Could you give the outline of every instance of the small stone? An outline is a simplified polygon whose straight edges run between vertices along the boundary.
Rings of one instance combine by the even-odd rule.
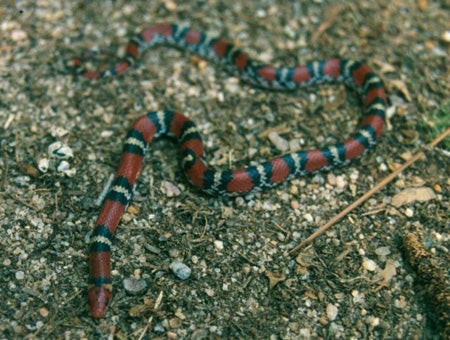
[[[166,9],[169,11],[173,11],[176,10],[177,6],[177,3],[174,1],[166,1],[164,4]]]
[[[191,337],[192,340],[200,340],[207,339],[208,337],[208,330],[204,329],[197,329],[193,331]]]
[[[346,187],[347,185],[347,183],[344,177],[345,176],[337,176],[336,179],[336,185],[337,187],[342,189]]]
[[[39,211],[43,210],[48,202],[47,200],[36,194],[35,193],[32,197],[31,202],[34,207]],[[38,223],[40,222],[36,221],[37,224],[40,224]]]
[[[225,248],[224,247],[223,241],[217,240],[214,241],[214,245],[216,249],[216,250],[221,251]]]
[[[291,208],[295,210],[298,209],[300,209],[301,205],[297,200],[294,200],[290,202],[291,204]]]
[[[446,30],[446,31],[442,33],[441,37],[442,41],[447,42],[445,43],[450,43],[450,30]]]
[[[268,137],[271,142],[275,147],[278,150],[282,152],[284,152],[288,150],[289,148],[289,142],[285,139],[279,136],[279,134],[273,131],[269,133]]]
[[[294,332],[297,332],[299,327],[299,323],[297,322],[290,322],[289,325],[290,330]]]
[[[371,272],[376,270],[377,266],[377,264],[372,260],[365,258],[363,261],[363,268]]]
[[[304,217],[304,219],[310,223],[312,223],[314,221],[313,217],[310,213],[306,213],[303,217]]]
[[[328,304],[326,308],[326,313],[329,320],[331,321],[335,320],[338,314],[338,308],[337,306],[332,304]]]
[[[168,197],[176,197],[180,195],[181,193],[180,189],[174,184],[172,182],[166,181],[165,180],[161,182],[161,191]]]
[[[182,323],[181,319],[177,318],[179,317],[175,317],[169,320],[169,327],[173,329],[178,328],[180,327]]]
[[[380,323],[380,319],[378,317],[370,316],[369,315],[368,320],[369,324],[373,327],[377,327]]]
[[[414,215],[414,210],[410,208],[406,208],[405,211],[405,215],[408,217],[413,217]]]
[[[43,317],[47,317],[49,314],[49,310],[47,308],[43,307],[39,309],[39,314]]]
[[[153,329],[156,333],[161,333],[165,332],[165,329],[163,325],[161,324],[163,323],[156,323]]]
[[[24,272],[22,271],[17,271],[15,274],[16,279],[19,280],[23,280],[25,276]]]
[[[57,171],[60,172],[66,171],[66,170],[70,169],[70,165],[67,161],[63,160],[64,161],[61,161],[57,167]]]
[[[178,337],[176,333],[170,331],[169,330],[166,334],[167,339],[172,340],[178,339]]]
[[[388,247],[380,247],[376,249],[375,248],[375,253],[379,256],[386,256],[390,254],[391,252],[390,253],[390,248]]]
[[[75,176],[77,171],[76,172],[76,168],[69,168],[71,169],[64,170],[63,173],[68,177],[73,177]]]
[[[123,286],[127,293],[131,294],[132,295],[136,295],[141,293],[147,288],[147,284],[145,280],[141,279],[131,278],[125,278],[123,281]]]
[[[185,280],[189,278],[191,274],[192,271],[191,270],[188,266],[183,263],[178,261],[173,261],[169,266],[169,267],[176,276],[182,280]]]
[[[68,146],[58,141],[53,143],[48,146],[48,154],[57,158],[62,159],[66,159],[73,158],[73,153],[72,149]]]
[[[302,328],[301,330],[300,328],[299,334],[301,339],[310,339],[311,337],[311,333],[309,329],[307,328]]]
[[[353,302],[356,303],[360,302],[361,298],[360,300],[360,294],[358,290],[353,290],[351,293],[351,294],[353,297]]]
[[[209,297],[213,297],[215,294],[214,290],[209,288],[207,288],[206,287],[205,292]]]
[[[50,132],[53,138],[54,137],[62,137],[68,134],[68,130],[65,129],[61,127],[53,126]]]
[[[11,39],[14,41],[19,41],[27,39],[28,37],[27,33],[23,30],[15,29],[11,32]]]
[[[327,178],[327,183],[331,185],[331,186],[335,186],[336,184],[336,176],[332,173],[328,173]]]
[[[103,130],[102,132],[101,130],[100,136],[103,138],[109,138],[113,135],[113,131],[109,130]]]
[[[45,157],[39,157],[37,160],[37,164],[38,168],[42,173],[46,173],[48,171],[49,165],[49,159]]]

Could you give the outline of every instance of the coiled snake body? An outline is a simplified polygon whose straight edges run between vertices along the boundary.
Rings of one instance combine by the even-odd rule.
[[[252,60],[238,48],[220,38],[211,38],[199,31],[173,24],[158,24],[145,29],[129,42],[124,60],[113,68],[105,71],[86,71],[81,74],[86,78],[95,79],[118,75],[124,72],[138,60],[145,50],[160,45],[170,45],[189,51],[214,62],[253,85],[267,89],[292,90],[300,87],[329,82],[342,82],[357,90],[361,95],[363,110],[363,116],[356,131],[347,139],[342,142],[319,149],[290,153],[259,164],[241,169],[218,170],[208,167],[204,160],[204,151],[202,141],[194,123],[182,114],[168,110],[152,112],[137,119],[127,134],[119,166],[104,202],[92,235],[89,253],[89,298],[91,314],[96,318],[102,317],[112,296],[112,285],[110,263],[111,239],[127,205],[131,200],[134,186],[142,167],[143,158],[149,143],[161,136],[175,137],[180,145],[182,164],[188,179],[193,185],[212,195],[237,195],[266,189],[297,176],[343,164],[357,157],[374,146],[381,134],[384,124],[386,104],[386,94],[381,80],[368,66],[360,62],[340,59],[321,60],[295,67],[275,67]],[[82,59],[73,59],[72,65],[78,67],[82,64]]]

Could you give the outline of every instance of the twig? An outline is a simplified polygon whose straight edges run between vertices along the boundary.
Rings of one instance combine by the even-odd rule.
[[[311,243],[315,239],[357,207],[377,192],[383,188],[389,183],[394,180],[397,175],[410,166],[423,156],[425,154],[421,151],[420,151],[404,164],[382,180],[367,192],[358,199],[348,206],[338,214],[333,217],[325,224],[307,238],[301,242],[287,253],[292,256],[305,246]],[[450,134],[450,128],[449,128],[431,142],[427,147],[432,148],[436,146],[436,145]]]
[[[154,315],[150,316],[144,329],[139,338],[139,340],[142,340],[145,335],[150,327],[153,320],[153,316]],[[154,311],[157,311],[159,308],[162,302],[163,296],[163,291],[160,291],[160,292],[154,306]]]

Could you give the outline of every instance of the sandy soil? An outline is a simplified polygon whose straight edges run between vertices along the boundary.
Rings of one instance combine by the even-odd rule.
[[[260,338],[281,339],[336,338],[349,339],[372,338],[420,339],[444,336],[443,314],[429,294],[426,280],[404,258],[405,235],[414,235],[425,248],[435,271],[443,268],[443,295],[449,297],[448,275],[450,247],[449,222],[449,143],[425,152],[424,157],[295,257],[285,257],[285,253],[430,142],[439,130],[449,126],[449,3],[444,1],[348,1],[337,7],[332,1],[194,1],[39,1],[3,1],[0,10],[0,255],[0,338],[85,338],[171,338]],[[243,198],[213,198],[200,193],[189,185],[179,167],[176,144],[166,139],[151,146],[135,197],[120,225],[114,241],[112,259],[115,295],[104,319],[95,320],[89,315],[87,303],[87,242],[99,209],[95,203],[117,164],[126,130],[137,116],[161,108],[179,109],[196,121],[207,145],[212,165],[241,165],[280,154],[266,136],[273,127],[284,139],[304,149],[334,143],[348,136],[357,122],[360,108],[357,96],[342,86],[320,86],[290,93],[269,92],[246,85],[214,65],[177,50],[162,47],[147,53],[140,64],[121,77],[92,83],[69,74],[66,62],[86,49],[97,49],[107,65],[113,65],[131,36],[147,25],[162,22],[184,23],[234,42],[255,58],[278,65],[292,65],[336,56],[361,60],[373,67],[385,82],[390,102],[387,126],[377,148],[345,167],[294,180],[270,191]],[[391,204],[395,195],[415,187],[429,193],[403,205]],[[122,286],[125,278],[139,279],[148,286],[138,295],[129,294]],[[177,260],[192,268],[191,276],[182,282],[168,267]],[[47,154],[56,141],[67,147],[60,152],[74,155],[63,162]],[[180,189],[178,197],[168,197],[165,180]],[[156,311],[153,305],[162,291],[162,303]],[[41,171],[47,159],[48,171]]]

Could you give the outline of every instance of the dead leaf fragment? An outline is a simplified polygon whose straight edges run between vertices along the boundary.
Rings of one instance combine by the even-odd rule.
[[[399,90],[407,101],[409,102],[411,101],[411,97],[406,85],[404,81],[399,79],[393,79],[389,81],[389,85]]]
[[[395,195],[392,199],[391,204],[397,208],[409,203],[412,203],[416,201],[424,202],[436,198],[434,191],[430,188],[426,187],[421,187],[419,188],[410,188],[406,189]]]
[[[386,264],[384,269],[380,270],[378,274],[383,281],[382,280],[383,285],[387,286],[388,282],[396,275],[396,269],[395,264],[393,260],[387,260]]]
[[[326,11],[326,16],[324,20],[312,36],[311,41],[317,41],[318,39],[327,29],[333,25],[333,23],[339,19],[339,14],[344,7],[343,5],[339,4],[334,4],[329,7]]]
[[[266,270],[265,273],[266,277],[269,279],[269,283],[270,289],[274,288],[278,283],[286,280],[286,276],[283,274],[273,273],[268,270]]]

